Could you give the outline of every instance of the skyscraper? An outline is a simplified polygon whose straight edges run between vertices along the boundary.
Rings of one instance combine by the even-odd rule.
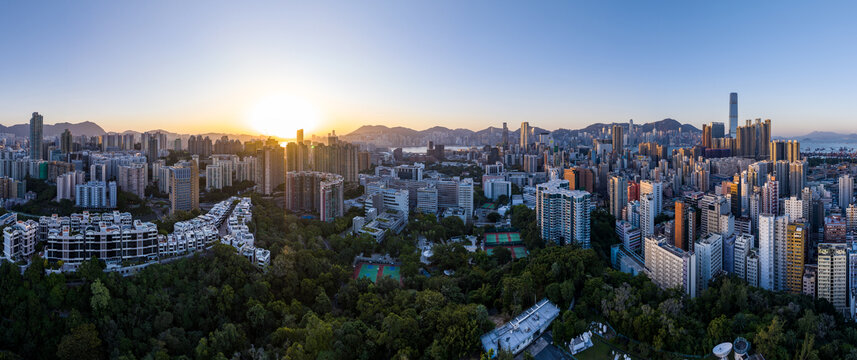
[[[622,126],[617,124],[612,126],[612,140],[613,150],[615,154],[620,155],[622,154],[624,147],[623,130]]]
[[[803,223],[793,223],[788,225],[787,231],[786,254],[786,290],[791,293],[798,294],[802,292],[804,266],[805,262],[805,248],[807,237],[807,232]]]
[[[66,128],[61,135],[60,146],[61,151],[65,154],[71,153],[73,149],[73,141],[71,132]]]
[[[301,144],[305,143],[304,142],[304,130],[302,129],[298,129],[296,135],[296,143]]]
[[[199,209],[199,171],[195,161],[183,162],[171,168],[170,173],[170,189],[171,214],[178,210],[186,211],[190,211],[194,209]]]
[[[850,175],[846,174],[839,177],[838,188],[839,186],[839,201],[838,203],[840,208],[845,209],[851,203],[851,199],[853,194],[853,180]]]
[[[730,93],[729,110],[729,136],[733,138],[737,137],[738,113],[738,94],[734,92]]]
[[[31,160],[43,160],[44,158],[42,151],[43,123],[43,116],[35,112],[34,112],[30,121],[30,135],[29,139],[30,149],[30,156]]]
[[[675,201],[675,213],[674,224],[675,228],[674,235],[674,242],[675,246],[681,249],[686,251],[688,250],[687,245],[687,236],[686,213],[686,204],[682,201]]]
[[[529,139],[530,127],[528,122],[522,122],[521,124],[520,135],[520,147],[524,150],[526,150],[528,146],[530,140]]]
[[[628,201],[627,190],[627,181],[624,176],[611,176],[609,180],[608,192],[610,204],[610,213],[617,219],[621,218],[622,211]]]
[[[644,237],[652,235],[654,232],[654,220],[656,216],[655,211],[655,203],[656,203],[652,194],[641,195],[640,198],[640,223],[641,235]]]
[[[759,275],[759,286],[765,289],[779,291],[784,290],[786,273],[786,242],[788,218],[785,216],[777,216],[766,213],[760,214],[758,222],[759,240],[759,260],[760,264]]]
[[[508,130],[507,123],[503,121],[502,145],[504,149],[508,148]]]

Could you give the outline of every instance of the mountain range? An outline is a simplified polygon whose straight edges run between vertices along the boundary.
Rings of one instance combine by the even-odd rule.
[[[493,133],[502,130],[501,128],[491,127],[476,131],[462,128],[450,129],[445,127],[437,126],[422,130],[416,130],[400,126],[394,127],[389,127],[381,125],[365,125],[347,134],[342,138],[382,135],[415,136],[437,134],[442,133],[449,136],[479,136]],[[649,132],[653,130],[668,131],[673,131],[681,129],[682,132],[698,132],[702,131],[689,124],[682,124],[676,120],[670,118],[662,120],[644,124],[639,127],[644,132]],[[627,132],[628,122],[623,123],[614,123],[608,124],[600,123],[592,124],[582,129],[573,130],[561,128],[553,131],[553,133],[566,134],[573,134],[579,132],[586,132],[595,133],[604,131],[616,124],[621,125]],[[510,128],[509,131],[510,136],[519,134],[520,128]],[[549,131],[534,126],[534,133],[536,134]]]
[[[66,122],[53,124],[43,124],[43,136],[59,136],[65,129],[69,129],[73,135],[84,135],[93,136],[102,135],[107,132],[97,124],[89,121],[78,123],[70,123]],[[29,136],[29,123],[17,124],[9,126],[0,125],[0,133],[8,133],[23,137]]]

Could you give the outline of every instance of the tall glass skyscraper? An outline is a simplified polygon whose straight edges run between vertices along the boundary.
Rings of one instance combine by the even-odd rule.
[[[729,117],[729,136],[733,138],[737,137],[738,115],[738,94],[734,92],[730,94]]]
[[[30,131],[29,135],[30,147],[30,158],[33,160],[39,160],[43,159],[42,148],[43,126],[43,116],[35,112],[34,112],[30,121]]]

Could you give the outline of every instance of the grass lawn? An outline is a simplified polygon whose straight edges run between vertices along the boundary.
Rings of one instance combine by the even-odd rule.
[[[611,348],[602,342],[597,340],[593,339],[594,346],[574,356],[579,360],[596,360],[613,359],[613,356],[611,356]]]

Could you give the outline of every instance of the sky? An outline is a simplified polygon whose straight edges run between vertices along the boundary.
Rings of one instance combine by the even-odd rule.
[[[739,92],[739,123],[752,118],[771,118],[774,136],[805,134],[817,130],[857,133],[857,45],[857,27],[853,23],[857,2],[691,1],[356,1],[154,1],[124,1],[0,2],[0,125],[24,124],[35,110],[44,115],[45,123],[93,121],[110,131],[163,129],[183,133],[213,132],[254,133],[258,128],[249,114],[263,100],[282,95],[318,110],[316,126],[285,110],[282,116],[287,128],[308,127],[307,134],[347,133],[365,124],[409,127],[420,130],[434,126],[479,129],[508,122],[513,129],[524,120],[544,129],[581,128],[596,122],[653,122],[668,117],[697,126],[712,121],[728,122],[728,93]]]

